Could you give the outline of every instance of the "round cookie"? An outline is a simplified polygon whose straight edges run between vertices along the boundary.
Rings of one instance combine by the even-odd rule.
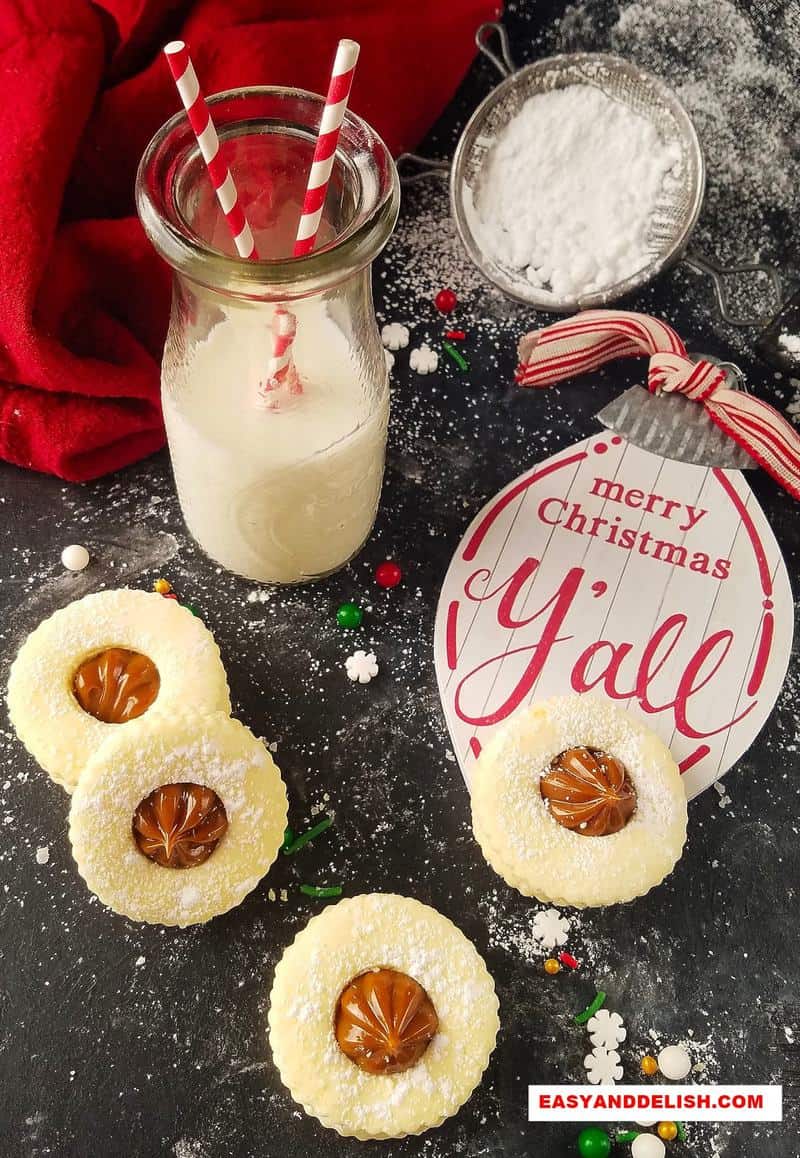
[[[238,905],[258,883],[274,861],[284,838],[288,809],[286,791],[278,769],[264,745],[244,725],[221,712],[203,715],[185,712],[169,717],[148,714],[113,732],[84,770],[70,804],[69,833],[77,868],[91,890],[113,910],[140,922],[183,926],[203,922]]]
[[[55,781],[72,793],[87,762],[107,737],[128,727],[133,719],[146,713],[168,714],[187,709],[203,712],[231,711],[226,675],[215,640],[203,623],[174,600],[141,590],[117,589],[93,593],[64,607],[42,622],[24,642],[11,668],[7,693],[10,718],[24,746]]]
[[[686,839],[687,802],[678,767],[664,743],[638,720],[607,701],[591,697],[566,696],[554,698],[518,712],[492,737],[476,763],[471,784],[473,832],[489,864],[513,887],[544,902],[584,907],[629,901],[663,881],[679,859]]]
[[[360,1140],[398,1138],[435,1127],[457,1111],[478,1085],[494,1047],[499,1024],[495,985],[475,947],[446,917],[416,900],[392,894],[366,894],[342,901],[312,919],[287,950],[276,968],[269,1013],[269,1033],[274,1060],[293,1098],[327,1127]]]

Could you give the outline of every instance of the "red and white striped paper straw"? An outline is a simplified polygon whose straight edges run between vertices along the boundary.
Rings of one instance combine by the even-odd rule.
[[[354,40],[344,39],[339,41],[329,85],[308,181],[294,248],[294,257],[303,256],[313,251],[318,232],[341,127],[346,111],[360,46]]]
[[[346,110],[360,48],[353,40],[341,40],[338,45],[310,171],[293,253],[295,257],[311,253],[316,240],[341,127]],[[302,387],[292,357],[291,349],[296,333],[296,317],[284,307],[277,306],[272,320],[273,352],[268,366],[266,381],[259,386],[257,405],[264,409],[275,409],[279,404],[274,393],[283,386],[288,386],[290,393],[302,394]]]
[[[262,409],[275,409],[280,404],[273,394],[283,386],[288,386],[289,392],[294,394],[303,393],[292,358],[291,349],[295,337],[297,322],[294,314],[279,304],[275,309],[272,322],[273,350],[268,367],[266,380],[259,385],[256,403]]]
[[[221,157],[219,139],[184,41],[174,41],[167,44],[163,49],[180,97],[197,140],[219,203],[226,220],[238,253],[241,257],[258,260],[258,256],[250,227],[240,203],[236,187],[229,170]]]

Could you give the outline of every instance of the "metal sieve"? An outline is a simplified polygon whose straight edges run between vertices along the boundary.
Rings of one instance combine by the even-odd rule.
[[[495,64],[506,78],[476,109],[460,138],[451,167],[450,192],[453,216],[467,252],[486,277],[506,293],[539,309],[563,313],[601,306],[640,287],[678,259],[685,248],[701,208],[705,183],[705,169],[702,151],[694,125],[678,99],[663,83],[621,58],[606,54],[582,53],[549,57],[514,72],[505,29],[497,25],[482,25],[475,36],[479,47]],[[646,242],[648,257],[647,265],[623,281],[578,297],[560,297],[527,281],[524,272],[502,266],[489,257],[481,247],[475,197],[486,157],[497,137],[532,96],[578,84],[591,86],[649,121],[665,144],[678,144],[681,157],[678,168],[665,180],[649,224]],[[500,38],[502,61],[486,45],[486,33],[495,31]]]
[[[736,316],[729,307],[724,280],[728,275],[755,274],[768,276],[778,303],[781,299],[782,285],[777,270],[758,262],[723,269],[699,253],[684,254],[702,206],[705,184],[705,166],[703,153],[694,124],[678,98],[664,83],[623,58],[601,53],[578,53],[549,57],[517,70],[511,57],[506,29],[498,23],[483,23],[475,33],[476,45],[505,78],[475,110],[461,135],[452,163],[408,153],[397,159],[404,185],[435,175],[449,177],[451,211],[466,252],[485,277],[506,294],[541,311],[569,313],[604,306],[642,287],[683,257],[688,267],[711,278],[720,314],[731,325],[764,325],[772,314],[745,317]],[[531,96],[576,84],[591,85],[650,121],[664,143],[677,143],[681,154],[680,165],[666,179],[650,221],[647,239],[649,261],[631,277],[599,290],[570,298],[558,297],[544,288],[531,284],[523,273],[495,262],[482,248],[475,201],[483,165],[496,139]],[[490,46],[492,36],[499,38],[499,56]],[[419,169],[409,173],[410,164]]]

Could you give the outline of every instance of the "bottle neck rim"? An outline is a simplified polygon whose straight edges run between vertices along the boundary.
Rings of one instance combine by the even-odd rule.
[[[348,111],[342,125],[337,153],[355,190],[355,209],[351,219],[333,239],[305,257],[258,260],[245,259],[215,250],[189,229],[177,206],[176,190],[178,178],[186,165],[198,159],[199,147],[183,110],[164,123],[148,144],[140,162],[136,179],[136,206],[146,233],[157,251],[178,274],[210,289],[257,300],[287,300],[305,297],[328,290],[367,267],[382,250],[395,226],[399,209],[400,192],[397,171],[386,145],[365,121]],[[257,110],[261,102],[273,111],[284,103],[296,111],[299,106],[308,112],[306,131],[316,135],[325,98],[305,90],[274,86],[253,86],[227,90],[206,99],[221,140],[228,139],[258,123]],[[275,131],[275,116],[263,120]]]

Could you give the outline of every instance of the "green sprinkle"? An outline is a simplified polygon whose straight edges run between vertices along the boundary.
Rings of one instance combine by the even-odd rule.
[[[639,1133],[635,1131],[625,1131],[627,1132],[620,1133],[615,1136],[615,1141],[618,1143],[625,1143],[634,1141],[639,1135]]]
[[[313,840],[332,825],[333,821],[331,817],[325,817],[322,821],[304,833],[287,843],[285,839],[282,851],[288,856],[296,852]]]
[[[682,1123],[676,1120],[675,1122],[678,1132],[677,1136],[679,1141],[684,1142],[686,1141],[686,1132],[684,1127]]]
[[[187,603],[182,605],[186,609],[190,611],[190,613],[196,617],[200,617],[200,614],[196,608],[191,604]]]
[[[307,896],[315,898],[329,898],[341,896],[343,890],[341,886],[320,887],[303,884],[300,887],[300,892]]]
[[[576,1024],[582,1025],[589,1021],[594,1015],[603,1005],[606,999],[606,992],[599,990],[592,1002],[580,1013],[574,1018]]]
[[[284,833],[284,838],[282,848],[285,851],[288,846],[291,845],[295,838],[295,834],[291,828],[287,826]]]
[[[459,350],[449,342],[445,340],[442,344],[446,352],[459,368],[463,372],[469,368],[469,363]]]
[[[338,625],[344,629],[356,629],[361,625],[363,618],[363,610],[356,604],[352,602],[345,602],[337,608],[336,616]]]

